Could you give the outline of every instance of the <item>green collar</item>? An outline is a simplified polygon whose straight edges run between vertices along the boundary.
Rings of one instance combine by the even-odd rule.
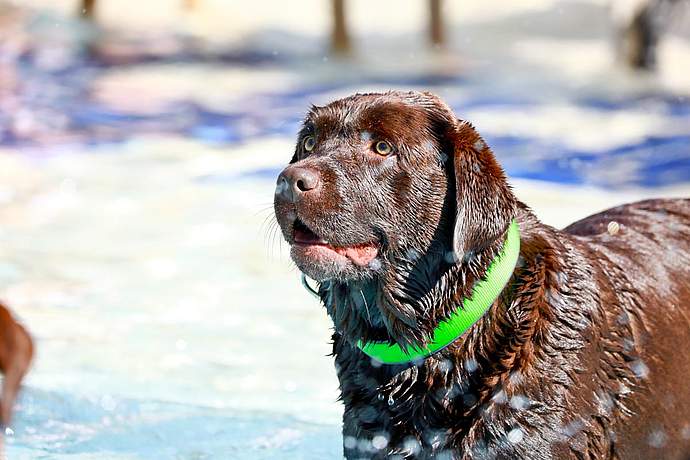
[[[509,227],[507,237],[501,252],[490,264],[484,278],[475,284],[471,297],[464,300],[462,306],[453,312],[448,319],[439,323],[433,332],[431,340],[427,345],[420,347],[409,347],[405,350],[399,345],[386,342],[374,342],[364,343],[360,341],[356,344],[363,352],[375,360],[385,364],[403,364],[423,359],[444,348],[456,340],[462,335],[485,314],[504,288],[512,275],[518,259],[520,246],[520,235],[517,223],[513,220]]]
[[[502,291],[512,275],[518,259],[520,247],[520,235],[518,225],[514,219],[508,228],[507,237],[500,254],[492,261],[487,270],[484,278],[476,283],[470,298],[464,299],[462,307],[453,312],[448,319],[443,321],[434,329],[431,341],[426,346],[403,348],[399,345],[386,342],[374,342],[364,343],[360,340],[356,345],[363,352],[375,360],[385,364],[404,364],[424,359],[449,345],[461,336],[485,314]],[[308,284],[306,277],[303,273],[302,282],[306,289],[318,297],[318,292]]]

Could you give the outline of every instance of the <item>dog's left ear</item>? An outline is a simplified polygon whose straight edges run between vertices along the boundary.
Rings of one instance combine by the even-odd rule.
[[[423,107],[426,111],[430,125],[431,134],[435,137],[443,154],[449,178],[449,193],[454,194],[455,216],[453,235],[453,249],[456,260],[460,261],[486,248],[506,231],[516,213],[517,201],[508,184],[503,170],[496,160],[491,150],[471,124],[457,119],[451,108],[438,97],[431,93],[411,93],[410,98],[415,105]]]
[[[457,119],[451,109],[436,96],[430,93],[423,93],[425,107],[431,122],[431,129],[445,155],[447,172],[449,179],[449,192],[454,194],[456,212],[453,235],[453,250],[457,261],[473,255],[487,247],[505,232],[515,214],[517,201],[507,182],[505,174],[488,146],[471,124]]]
[[[507,182],[505,174],[488,146],[475,129],[468,123],[454,118],[445,133],[443,141],[449,157],[448,169],[454,180],[455,192],[456,213],[453,236],[453,250],[458,261],[487,247],[504,233],[515,215],[516,199]]]

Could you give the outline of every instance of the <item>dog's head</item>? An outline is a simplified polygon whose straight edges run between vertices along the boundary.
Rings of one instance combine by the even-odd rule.
[[[431,93],[392,92],[383,94],[359,94],[311,109],[298,136],[296,149],[289,166],[282,171],[277,182],[274,205],[277,218],[285,238],[291,246],[291,255],[300,270],[335,292],[358,292],[350,297],[352,306],[340,305],[340,315],[361,320],[353,335],[366,336],[366,326],[386,326],[388,337],[401,338],[403,324],[414,329],[422,316],[432,319],[437,315],[422,304],[422,300],[450,267],[466,264],[503,235],[514,214],[515,201],[503,173],[486,144],[470,125],[457,119],[448,106]],[[369,307],[373,304],[382,312],[372,312]]]

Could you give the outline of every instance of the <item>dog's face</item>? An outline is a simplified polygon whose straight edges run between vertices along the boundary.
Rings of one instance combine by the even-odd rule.
[[[319,281],[331,280],[340,283],[360,283],[370,280],[398,280],[402,285],[419,261],[433,259],[436,266],[434,273],[421,269],[424,283],[412,283],[405,295],[428,288],[441,265],[459,263],[505,230],[512,214],[512,200],[501,170],[483,141],[469,125],[457,121],[451,110],[435,96],[427,93],[394,93],[356,95],[311,109],[298,136],[295,153],[289,165],[278,177],[274,204],[276,216],[286,240],[291,246],[291,257],[302,272]]]
[[[432,123],[425,111],[417,109],[399,96],[359,96],[337,101],[326,106],[312,108],[299,134],[295,153],[291,163],[280,175],[275,193],[275,210],[285,239],[290,243],[292,258],[303,272],[317,280],[331,279],[348,280],[372,276],[384,269],[392,251],[426,249],[441,218],[447,184],[444,165]]]

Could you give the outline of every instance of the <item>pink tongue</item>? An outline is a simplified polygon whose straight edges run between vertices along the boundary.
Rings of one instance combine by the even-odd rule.
[[[340,254],[345,256],[351,260],[356,264],[360,266],[366,266],[377,256],[378,252],[377,247],[369,245],[363,245],[365,246],[347,247],[341,247],[334,249]]]

